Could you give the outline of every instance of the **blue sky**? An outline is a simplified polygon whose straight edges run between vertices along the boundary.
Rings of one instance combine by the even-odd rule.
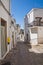
[[[33,8],[43,8],[43,0],[11,0],[11,14],[16,20],[17,24],[20,24],[21,28],[24,28],[24,17],[27,13],[28,12]]]

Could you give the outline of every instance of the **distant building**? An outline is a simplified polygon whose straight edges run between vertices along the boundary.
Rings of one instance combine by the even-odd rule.
[[[19,35],[20,31],[20,25],[18,24],[16,24],[17,33],[16,36],[16,41],[18,42],[20,39]]]
[[[20,41],[24,41],[24,29],[20,29],[20,35],[19,33],[20,37]]]
[[[10,29],[10,33],[11,43],[11,47],[9,48],[11,48],[15,47],[16,43],[16,20],[15,19],[11,17]]]
[[[43,9],[35,8],[31,10],[24,18],[24,34],[25,38],[24,36],[25,40],[26,41],[34,45],[41,43],[43,43]]]

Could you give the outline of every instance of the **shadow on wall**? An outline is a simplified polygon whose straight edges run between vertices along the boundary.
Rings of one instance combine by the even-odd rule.
[[[28,29],[28,33],[26,35],[25,42],[30,42],[30,31]]]

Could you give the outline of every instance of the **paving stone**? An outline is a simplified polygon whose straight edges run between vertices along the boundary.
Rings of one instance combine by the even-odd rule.
[[[17,46],[16,49],[12,49],[5,58],[2,62],[2,63],[5,62],[3,63],[7,62],[10,62],[11,64],[12,65],[43,65],[43,53],[36,53],[32,51],[32,52],[28,50],[32,48],[32,46],[30,44],[29,47],[26,43],[24,44],[23,42],[19,42],[18,44],[17,42]],[[37,48],[36,46],[35,48]]]

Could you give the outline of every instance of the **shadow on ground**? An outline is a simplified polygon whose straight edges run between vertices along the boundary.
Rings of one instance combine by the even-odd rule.
[[[3,64],[7,62],[10,62],[11,64],[12,65],[43,65],[43,53],[34,53],[33,51],[31,52],[27,49],[31,49],[32,48],[30,44],[28,46],[26,43],[22,42],[18,42],[17,45],[16,49],[12,49],[5,58],[5,59],[0,62],[3,63]],[[9,65],[10,65],[10,64],[9,63]]]

